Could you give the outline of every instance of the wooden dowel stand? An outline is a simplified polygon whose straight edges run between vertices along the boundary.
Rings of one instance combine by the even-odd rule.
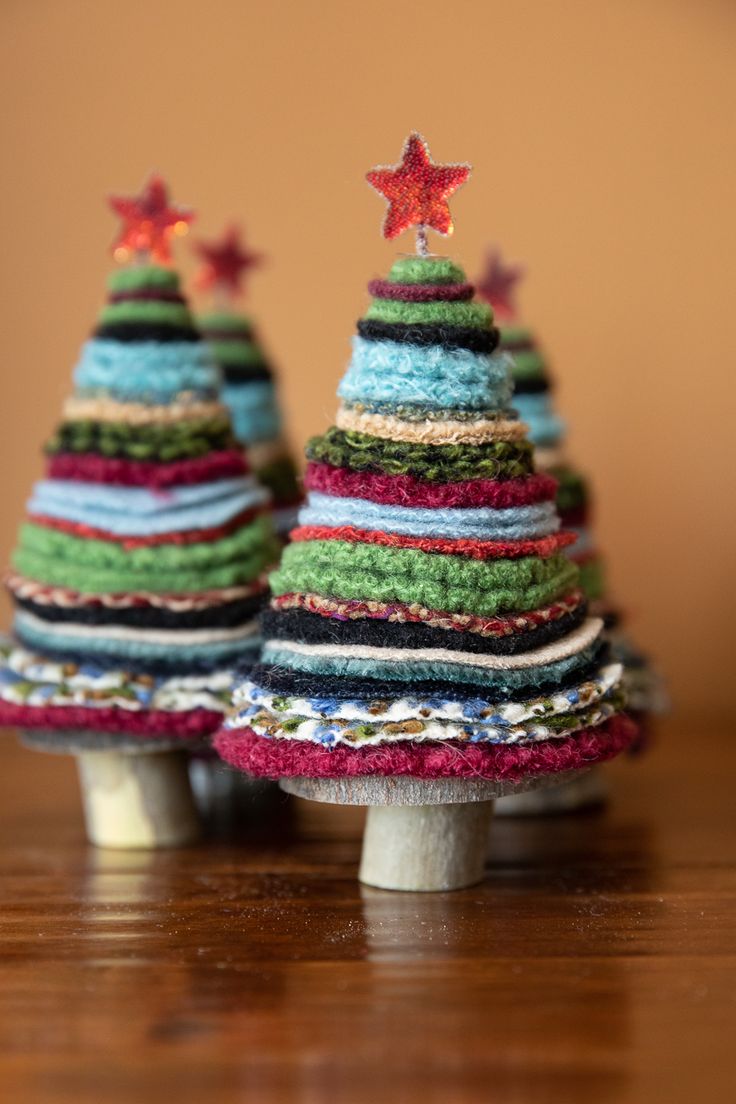
[[[186,753],[178,750],[155,751],[79,750],[76,757],[83,800],[87,835],[90,842],[100,847],[122,849],[150,849],[181,846],[195,841],[200,836],[200,826],[190,786]]]
[[[283,789],[299,797],[331,803],[368,806],[359,876],[362,883],[383,889],[423,892],[459,889],[483,880],[489,828],[497,786],[493,783],[448,779],[427,780],[407,777],[367,777],[350,779],[287,778],[280,783]]]

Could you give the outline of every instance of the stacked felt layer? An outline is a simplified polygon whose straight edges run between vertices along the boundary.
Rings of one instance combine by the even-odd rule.
[[[94,336],[85,344],[75,371],[75,390],[64,409],[63,420],[47,447],[46,475],[33,489],[8,583],[15,605],[14,636],[0,651],[0,721],[24,727],[58,730],[61,743],[70,729],[120,733],[120,738],[199,738],[214,730],[224,709],[232,664],[256,653],[258,613],[265,589],[264,571],[275,555],[267,491],[248,473],[245,458],[232,433],[227,409],[218,401],[219,373],[207,347],[198,337],[174,272],[154,265],[116,272]]]
[[[264,775],[338,776],[360,774],[450,775],[512,779],[572,769],[614,755],[631,740],[631,724],[620,715],[620,665],[610,662],[599,619],[589,617],[575,567],[564,553],[575,536],[561,531],[555,505],[556,484],[549,476],[535,473],[526,430],[512,409],[509,358],[498,350],[491,309],[477,302],[463,272],[445,258],[399,259],[386,279],[371,282],[372,305],[358,325],[350,364],[337,392],[341,399],[335,426],[308,444],[307,499],[279,569],[270,579],[274,598],[264,619],[262,661],[235,689],[235,710],[215,742],[222,756],[237,767]]]
[[[552,398],[553,385],[546,362],[533,334],[527,327],[509,323],[501,328],[501,347],[513,357],[514,407],[529,427],[529,437],[535,448],[535,463],[558,481],[557,506],[563,526],[577,535],[575,542],[568,551],[568,555],[578,565],[580,585],[588,600],[591,610],[605,619],[614,656],[624,664],[624,678],[628,708],[635,712],[662,711],[665,699],[661,681],[642,655],[618,628],[619,615],[608,600],[603,560],[596,545],[591,525],[591,500],[588,485],[583,476],[566,462],[563,452],[565,425],[555,410]]]
[[[274,507],[274,525],[279,533],[285,535],[294,523],[297,506],[301,498],[295,466],[283,438],[281,418],[273,373],[250,321],[242,315],[231,312],[220,312],[203,316],[200,321],[203,336],[209,344],[223,375],[222,398],[230,410],[236,436],[247,447],[250,463],[258,478],[272,492]]]
[[[563,526],[576,533],[578,539],[568,553],[580,569],[580,584],[590,602],[600,605],[604,592],[604,575],[602,559],[594,544],[590,524],[590,505],[587,486],[581,475],[566,463],[561,452],[566,426],[555,409],[552,399],[552,383],[544,357],[531,331],[523,326],[512,324],[501,327],[501,348],[511,354],[513,360],[514,406],[529,429],[529,438],[534,446],[537,465],[554,476],[558,483],[557,504]]]

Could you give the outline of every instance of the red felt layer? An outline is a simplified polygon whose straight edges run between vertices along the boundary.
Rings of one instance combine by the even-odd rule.
[[[554,500],[557,488],[557,481],[546,473],[537,473],[521,478],[502,481],[483,479],[443,484],[426,482],[409,475],[390,475],[362,472],[313,461],[308,464],[305,479],[307,489],[338,497],[361,498],[383,504],[419,507],[442,508],[488,507],[501,509]]]
[[[47,458],[46,471],[49,478],[156,488],[202,483],[246,474],[249,470],[245,455],[237,448],[212,452],[202,457],[164,463],[105,457],[95,453],[59,453]]]
[[[563,772],[588,767],[614,757],[631,745],[637,734],[636,724],[625,715],[617,715],[599,727],[585,730],[569,738],[528,745],[499,745],[418,743],[351,749],[339,746],[331,750],[303,741],[259,737],[249,729],[232,730],[223,728],[216,735],[214,745],[222,759],[238,769],[260,777],[314,777],[335,778],[365,775],[407,775],[426,778],[455,777],[515,781],[530,776]]]
[[[333,527],[325,526],[300,526],[290,532],[291,542],[326,540],[336,540],[357,543],[374,544],[398,548],[409,548],[449,555],[460,555],[479,560],[533,556],[545,558],[574,543],[577,534],[561,532],[543,538],[511,541],[485,541],[473,539],[460,539],[424,538],[357,528],[352,526]]]
[[[0,726],[30,729],[75,729],[94,730],[144,739],[164,736],[184,741],[201,739],[212,734],[222,722],[222,713],[203,709],[178,712],[145,711],[135,712],[114,707],[88,708],[80,706],[56,706],[38,707],[0,702]]]

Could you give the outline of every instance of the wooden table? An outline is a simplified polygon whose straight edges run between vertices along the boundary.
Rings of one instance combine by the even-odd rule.
[[[159,854],[98,852],[84,844],[73,765],[68,760],[22,751],[10,736],[4,739],[0,849],[2,928],[0,986],[0,1099],[18,1104],[218,1104],[231,1101],[363,1104],[490,1102],[496,1104],[721,1103],[733,1099],[736,1080],[736,837],[733,797],[736,762],[733,733],[670,725],[647,761],[619,763],[609,771],[616,797],[607,813],[527,822],[496,821],[487,882],[472,890],[436,895],[399,895],[359,888],[356,877],[361,815],[356,810],[307,805],[281,798],[236,840],[225,838],[187,850]]]

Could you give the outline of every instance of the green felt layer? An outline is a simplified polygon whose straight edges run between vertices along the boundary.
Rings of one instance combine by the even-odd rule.
[[[534,338],[531,330],[525,326],[513,325],[502,325],[501,332],[502,344],[533,344]]]
[[[392,323],[411,324],[415,323],[477,328],[486,330],[491,328],[493,321],[493,312],[486,303],[461,301],[439,302],[424,302],[416,303],[377,298],[373,300],[366,314],[366,319]]]
[[[256,474],[259,480],[263,484],[271,491],[276,505],[284,503],[289,504],[297,502],[301,495],[296,467],[292,459],[287,456],[283,456],[256,470]]]
[[[596,558],[579,565],[579,584],[590,601],[594,601],[602,599],[605,593],[605,579],[604,566],[601,559]]]
[[[512,351],[511,354],[514,364],[512,375],[515,380],[546,379],[546,367],[543,359],[537,351],[522,352]]]
[[[180,278],[178,273],[172,269],[154,265],[142,265],[122,268],[111,273],[108,278],[107,285],[110,292],[115,293],[145,289],[156,289],[179,292],[180,286]]]
[[[201,456],[209,452],[234,447],[235,441],[229,419],[225,417],[186,420],[170,424],[137,425],[114,422],[96,422],[91,420],[63,422],[46,446],[46,452],[51,455],[61,452],[85,453],[92,452],[108,457],[126,457],[136,460],[156,460],[164,462]]]
[[[271,531],[271,519],[264,515],[227,537],[214,541],[181,546],[173,545],[127,549],[121,543],[80,538],[30,523],[21,526],[18,545],[12,563],[23,574],[47,584],[67,586],[85,593],[112,593],[132,590],[165,591],[183,591],[204,589],[214,585],[228,585],[232,582],[248,583],[258,576],[276,557],[276,543]],[[228,582],[219,584],[211,581],[217,572],[229,572]]]
[[[263,352],[259,346],[250,340],[209,341],[205,335],[208,345],[217,363],[223,367],[240,367],[249,368],[265,366],[266,362]]]
[[[551,469],[550,473],[558,482],[558,489],[556,498],[557,508],[561,512],[582,508],[588,503],[588,493],[586,481],[579,473],[568,467],[559,466]]]
[[[434,257],[402,257],[395,261],[388,275],[388,279],[391,283],[420,284],[458,284],[467,282],[466,276],[463,270],[448,258]]]
[[[152,300],[131,300],[106,305],[99,313],[98,320],[100,325],[119,323],[155,323],[180,327],[193,328],[193,319],[188,307],[184,304]]]
[[[489,616],[502,612],[523,611],[547,605],[574,586],[577,578],[577,567],[560,554],[549,558],[528,557],[512,560],[479,561],[456,556],[338,541],[308,541],[290,545],[285,549],[279,569],[270,576],[270,583],[274,595],[296,592],[312,592],[322,595],[342,598],[417,603],[431,609]]]
[[[242,315],[224,312],[211,312],[198,317],[199,325],[203,333],[209,330],[218,331],[229,331],[245,335],[250,335],[252,331],[252,326],[248,318]]]

